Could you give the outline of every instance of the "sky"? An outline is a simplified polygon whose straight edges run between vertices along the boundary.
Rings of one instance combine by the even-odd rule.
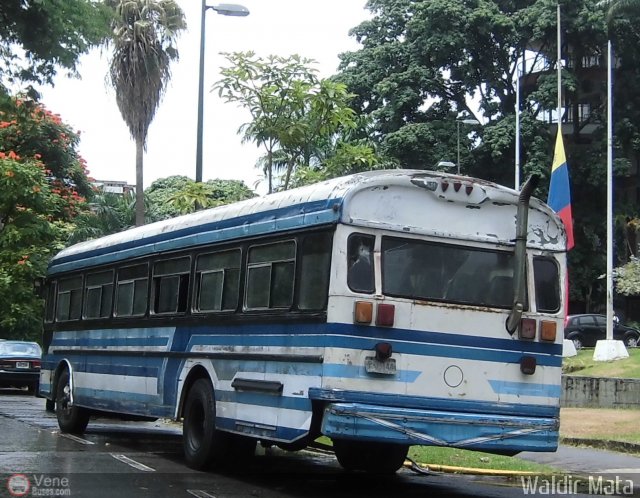
[[[255,51],[258,56],[298,54],[318,62],[314,66],[322,78],[337,73],[340,53],[359,49],[359,45],[348,31],[369,17],[364,0],[325,0],[321,2],[309,2],[301,0],[241,0],[241,4],[250,10],[248,17],[225,17],[210,9],[206,13],[205,39],[203,180],[219,178],[242,180],[251,188],[265,194],[266,186],[261,171],[255,167],[256,161],[265,152],[252,143],[242,144],[237,129],[250,119],[249,113],[235,104],[225,102],[209,89],[219,77],[219,68],[227,63],[219,52]],[[95,49],[81,58],[78,69],[81,79],[73,79],[61,74],[56,77],[55,86],[41,88],[43,103],[82,135],[78,151],[87,162],[89,176],[97,180],[117,180],[135,184],[135,147],[117,107],[114,91],[106,84],[109,51]],[[177,0],[185,14],[187,27],[178,40],[179,62],[172,66],[172,79],[149,130],[144,165],[144,183],[145,189],[156,179],[174,175],[185,175],[195,179],[198,66],[200,37],[200,0]]]

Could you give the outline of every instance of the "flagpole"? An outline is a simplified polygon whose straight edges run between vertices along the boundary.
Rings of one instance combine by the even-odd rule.
[[[612,96],[612,49],[611,40],[608,40],[607,51],[607,159],[607,244],[606,295],[607,320],[606,335],[606,339],[609,341],[613,340],[613,323],[614,317],[613,304],[613,214],[612,178],[613,176],[612,166],[613,158],[613,139]]]
[[[520,186],[520,76],[518,68],[519,65],[518,58],[516,58],[516,66],[515,70],[516,74],[516,93],[515,116],[515,160],[514,189],[518,191]]]
[[[557,7],[557,100],[558,98],[557,107],[557,115],[558,133],[562,133],[562,88],[561,79],[562,69],[561,46],[561,12],[560,5],[558,2]]]

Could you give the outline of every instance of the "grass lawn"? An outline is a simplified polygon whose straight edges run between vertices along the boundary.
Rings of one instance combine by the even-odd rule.
[[[512,457],[453,448],[446,448],[431,446],[414,446],[410,448],[408,456],[416,462],[436,466],[438,465],[480,469],[507,470],[517,472],[533,472],[537,474],[560,474],[561,470],[548,466],[539,464],[521,459],[516,456]]]
[[[640,444],[640,415],[637,410],[627,409],[581,408],[561,408],[560,436],[567,438],[594,439]]]
[[[564,359],[562,369],[564,374],[584,376],[599,377],[636,378],[640,378],[640,348],[628,348],[629,358],[604,362],[597,362],[593,360],[593,349],[581,349],[575,357],[569,357]]]

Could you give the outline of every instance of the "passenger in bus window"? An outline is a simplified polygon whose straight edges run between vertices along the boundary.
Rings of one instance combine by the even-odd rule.
[[[352,236],[349,240],[349,267],[347,280],[350,288],[354,291],[359,292],[372,293],[374,289],[373,252],[373,244],[374,240],[372,237],[356,236]]]

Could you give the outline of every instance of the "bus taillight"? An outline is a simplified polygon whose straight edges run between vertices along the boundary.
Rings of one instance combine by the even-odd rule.
[[[523,356],[520,361],[520,368],[522,373],[526,375],[533,375],[535,372],[537,364],[535,357],[529,356]]]
[[[531,340],[535,339],[536,331],[536,320],[529,318],[523,318],[520,323],[519,332],[519,339],[526,339]]]
[[[556,323],[552,321],[546,321],[542,320],[540,328],[540,339],[544,341],[555,342],[556,338]]]
[[[394,325],[395,309],[395,305],[391,304],[379,303],[377,307],[376,320],[376,325],[381,326],[386,326],[390,327]]]
[[[365,301],[356,301],[354,308],[354,323],[359,324],[367,325],[372,322],[373,310],[373,303]]]

